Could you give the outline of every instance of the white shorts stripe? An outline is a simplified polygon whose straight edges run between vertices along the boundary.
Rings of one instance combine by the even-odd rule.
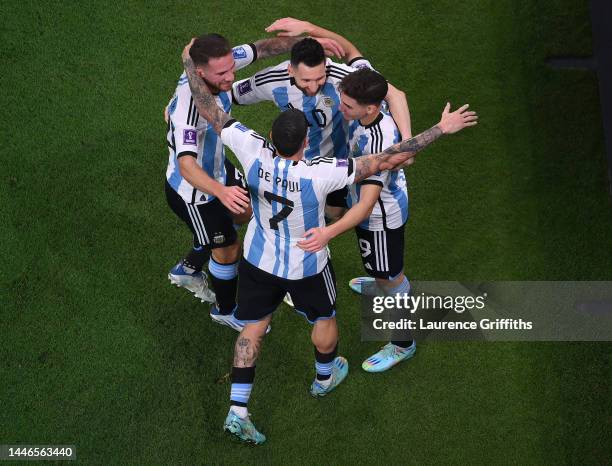
[[[388,259],[387,247],[386,236],[386,231],[381,231],[381,235],[382,243],[381,253],[383,261],[383,271],[387,271],[389,270]]]
[[[378,241],[378,232],[374,232],[374,243],[373,247],[374,251],[373,252],[375,256],[375,266],[376,270],[379,270],[379,255],[378,250],[379,252]]]
[[[211,243],[210,242],[209,238],[206,231],[203,220],[202,220],[200,212],[197,208],[198,207],[193,206],[194,212],[199,222],[204,236],[207,244]]]
[[[385,265],[384,266],[384,261],[382,255],[382,238],[381,231],[377,231],[374,235],[376,238],[376,270],[382,271]]]
[[[322,273],[326,286],[326,290],[331,303],[333,304],[334,301],[332,292],[333,288],[333,287],[330,282],[328,276],[325,272],[327,271],[327,265],[326,267]]]
[[[332,296],[335,301],[337,293],[336,291],[333,278],[332,279],[331,273],[328,266],[323,270],[326,275],[332,291]]]
[[[193,226],[198,240],[201,244],[205,244],[205,242],[201,232],[198,224],[194,218],[194,217],[190,208],[190,205],[186,203],[187,211],[191,220]]]
[[[192,205],[187,204],[188,211],[193,224],[197,234],[199,240],[202,245],[206,245],[210,243],[202,220],[198,208]]]

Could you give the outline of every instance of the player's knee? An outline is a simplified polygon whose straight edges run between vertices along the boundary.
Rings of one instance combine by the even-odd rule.
[[[265,335],[268,326],[270,322],[270,316],[267,317],[256,322],[247,323],[241,332],[240,336],[246,338],[253,340],[263,338]]]
[[[221,248],[217,248],[212,250],[213,259],[217,262],[221,264],[228,264],[233,263],[239,260],[240,256],[241,248],[240,242],[237,240],[234,244]]]

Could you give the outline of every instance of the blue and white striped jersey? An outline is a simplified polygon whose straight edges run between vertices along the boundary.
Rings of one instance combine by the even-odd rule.
[[[326,70],[327,80],[318,93],[314,96],[307,96],[295,85],[295,81],[288,74],[289,61],[283,62],[279,65],[267,68],[246,79],[234,83],[232,91],[235,102],[239,104],[251,104],[263,101],[272,101],[283,111],[292,108],[302,110],[305,114],[309,125],[308,136],[308,146],[303,154],[307,160],[320,156],[342,158],[347,158],[348,124],[339,110],[340,100],[338,86],[343,77],[361,67],[372,67],[366,59],[360,58],[353,61],[351,66],[334,62],[326,58]]]
[[[224,147],[218,135],[205,119],[200,117],[193,100],[186,75],[184,72],[179,79],[175,93],[168,106],[169,119],[168,123],[167,142],[169,149],[169,157],[166,175],[169,184],[187,203],[200,204],[214,200],[213,196],[195,188],[186,180],[182,177],[179,169],[178,158],[182,156],[194,156],[199,166],[212,178],[225,185],[226,175],[224,166],[225,156]],[[256,56],[254,45],[246,44],[232,48],[236,69],[242,68],[253,62]],[[215,96],[215,100],[221,109],[230,114],[231,109],[231,93],[227,90]]]
[[[395,171],[387,171],[381,172],[349,187],[348,203],[349,207],[357,203],[359,199],[360,186],[366,184],[376,184],[383,187],[377,203],[370,216],[359,225],[361,228],[371,231],[381,231],[387,229],[393,229],[401,227],[408,220],[408,199],[407,186],[404,171],[402,169]],[[371,124],[364,126],[357,120],[350,123],[349,133],[350,137],[350,157],[357,157],[377,153],[400,141],[400,134],[392,116],[382,109],[378,116]]]
[[[279,156],[272,145],[264,138],[238,122],[231,120],[222,131],[221,140],[235,153],[243,168],[247,180],[254,215],[250,221],[244,241],[244,258],[251,264],[268,273],[291,280],[299,279],[320,273],[327,264],[329,257],[327,248],[315,253],[308,253],[298,247],[297,243],[311,227],[325,226],[324,215],[325,200],[329,192],[342,188],[354,181],[353,160],[320,157],[309,160],[293,161]]]

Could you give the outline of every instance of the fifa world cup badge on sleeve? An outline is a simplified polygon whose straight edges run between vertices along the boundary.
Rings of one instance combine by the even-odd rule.
[[[197,134],[196,130],[192,129],[185,129],[183,133],[183,144],[188,145],[197,145]]]
[[[241,83],[237,86],[237,90],[239,95],[243,95],[248,93],[251,92],[252,88],[250,80],[248,80]]]
[[[242,59],[247,57],[247,54],[245,49],[241,46],[233,49],[233,58],[236,59]]]
[[[346,159],[337,159],[336,162],[336,167],[348,167],[348,160]]]

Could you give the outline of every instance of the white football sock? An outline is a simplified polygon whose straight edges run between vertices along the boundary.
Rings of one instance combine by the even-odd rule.
[[[240,417],[240,418],[244,419],[248,417],[248,411],[247,407],[239,406],[235,405],[231,405],[230,410]]]

